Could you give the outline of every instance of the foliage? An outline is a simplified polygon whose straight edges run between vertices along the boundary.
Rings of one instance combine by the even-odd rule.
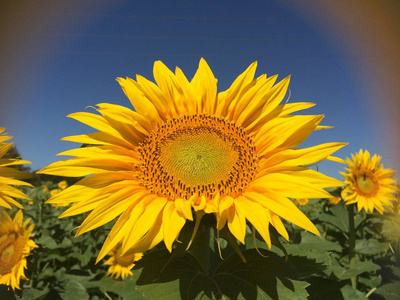
[[[398,296],[400,273],[400,218],[393,213],[377,214],[355,213],[356,241],[356,265],[349,267],[349,228],[348,208],[342,201],[333,207],[326,199],[312,199],[300,209],[310,217],[319,229],[321,237],[313,235],[292,225],[286,225],[291,239],[287,242],[271,228],[273,246],[270,250],[257,234],[253,235],[250,227],[246,239],[246,246],[238,244],[228,229],[217,234],[214,230],[216,221],[210,214],[203,217],[196,236],[190,248],[186,250],[193,232],[194,222],[188,222],[182,230],[172,254],[168,252],[163,245],[159,245],[144,255],[143,259],[136,263],[132,278],[117,280],[106,276],[107,267],[100,263],[96,265],[94,261],[112,224],[74,238],[77,227],[85,216],[62,219],[57,218],[66,207],[56,207],[44,203],[52,189],[57,189],[59,180],[42,182],[40,186],[25,190],[34,203],[25,206],[24,215],[35,220],[34,240],[39,246],[28,259],[28,281],[24,281],[23,289],[14,293],[0,285],[1,299],[194,299],[367,299],[394,299]],[[357,288],[351,286],[351,277],[357,277]]]

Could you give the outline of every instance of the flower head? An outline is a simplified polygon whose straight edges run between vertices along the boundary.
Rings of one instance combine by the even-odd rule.
[[[50,195],[53,196],[61,192],[61,189],[58,188],[50,190]]]
[[[333,196],[328,199],[329,203],[329,204],[334,205],[338,204],[340,202],[341,198],[340,196]]]
[[[268,77],[264,75],[254,78],[257,63],[252,64],[233,83],[228,90],[217,93],[217,81],[205,60],[201,58],[198,70],[190,82],[178,67],[173,74],[160,60],[154,63],[155,84],[138,75],[133,79],[117,79],[135,110],[117,105],[103,103],[97,104],[100,115],[85,112],[75,113],[68,116],[95,128],[100,132],[67,137],[63,140],[93,145],[60,153],[76,157],[54,163],[39,172],[63,176],[88,176],[51,198],[48,203],[74,203],[60,217],[65,217],[92,211],[79,228],[78,235],[118,218],[107,238],[99,255],[99,260],[120,243],[124,254],[144,252],[164,240],[166,246],[171,252],[173,243],[187,221],[198,220],[205,214],[215,214],[218,231],[226,226],[239,241],[244,242],[247,221],[257,230],[270,247],[269,224],[273,226],[287,239],[288,234],[282,222],[282,218],[318,235],[317,229],[289,198],[326,198],[330,196],[323,188],[341,185],[339,181],[306,167],[329,158],[331,154],[345,145],[344,143],[328,143],[306,148],[297,148],[314,130],[328,128],[320,125],[323,115],[290,115],[294,112],[313,107],[312,103],[281,104],[287,92],[289,77],[275,84],[277,76]]]
[[[18,211],[13,220],[8,214],[3,211],[0,215],[0,284],[4,284],[12,287],[13,290],[20,289],[20,279],[27,279],[24,273],[24,269],[26,269],[27,265],[26,257],[30,255],[31,250],[37,247],[33,240],[29,239],[29,237],[33,230],[34,224],[28,225],[31,219],[30,218],[23,222],[23,216],[22,211]]]
[[[61,181],[56,185],[60,188],[59,189],[63,190],[67,188],[68,186],[67,182],[64,180],[62,181]]]
[[[354,155],[352,153],[352,159],[347,159],[348,167],[345,168],[347,172],[340,172],[344,177],[346,186],[342,193],[342,197],[346,202],[348,204],[357,203],[358,212],[363,209],[367,212],[371,212],[375,209],[382,214],[385,206],[392,207],[392,201],[395,201],[395,194],[398,190],[394,177],[395,173],[393,170],[385,169],[382,164],[380,164],[381,157],[375,154],[371,159],[370,152],[361,150]]]
[[[49,193],[49,189],[47,185],[42,185],[43,189],[43,193]]]
[[[20,186],[31,186],[30,184],[20,180],[21,179],[25,179],[30,177],[30,175],[9,166],[12,166],[26,164],[30,164],[30,162],[25,160],[4,158],[3,157],[13,145],[13,143],[3,143],[13,137],[3,134],[5,128],[0,128],[0,207],[4,207],[9,209],[14,206],[19,208],[23,208],[21,204],[14,200],[14,198],[20,198],[29,200],[30,198],[22,192],[16,188],[9,185]]]
[[[296,199],[296,201],[295,201],[298,205],[303,206],[305,205],[310,201],[306,198],[298,198],[300,199]]]
[[[136,261],[140,260],[144,253],[135,253],[126,255],[122,255],[122,249],[119,243],[109,254],[109,259],[103,264],[110,265],[106,274],[116,279],[120,278],[123,280],[129,276],[134,276],[131,270],[134,266]]]

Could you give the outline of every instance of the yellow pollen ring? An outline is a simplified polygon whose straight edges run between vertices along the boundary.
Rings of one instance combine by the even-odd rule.
[[[238,153],[230,141],[223,141],[216,132],[199,131],[192,133],[182,134],[175,139],[169,141],[161,148],[160,159],[165,171],[175,178],[179,178],[186,186],[197,186],[206,185],[210,183],[217,183],[228,177],[238,159]]]
[[[205,115],[193,115],[169,120],[161,126],[139,145],[138,150],[141,161],[139,176],[142,185],[148,188],[154,193],[172,200],[181,198],[188,199],[196,193],[199,197],[203,195],[209,199],[219,192],[221,196],[241,193],[248,183],[253,180],[256,164],[258,159],[251,139],[242,128],[220,117]]]
[[[378,182],[377,181],[373,173],[369,171],[365,170],[365,171],[358,173],[358,174],[355,179],[355,185],[358,191],[361,195],[370,196],[375,195],[379,188]]]

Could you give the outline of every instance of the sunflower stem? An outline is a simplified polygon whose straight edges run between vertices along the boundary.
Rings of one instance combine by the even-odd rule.
[[[354,267],[355,263],[355,248],[356,234],[355,230],[354,213],[354,204],[352,204],[347,206],[348,211],[349,225],[349,268],[351,269]],[[352,287],[356,289],[357,283],[357,281],[356,276],[351,276],[351,281]]]

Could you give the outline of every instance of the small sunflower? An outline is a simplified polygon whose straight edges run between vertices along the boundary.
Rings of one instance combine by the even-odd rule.
[[[30,178],[29,174],[22,172],[14,168],[8,168],[11,166],[26,164],[30,164],[30,162],[25,160],[15,159],[8,159],[3,157],[13,145],[13,143],[3,143],[13,137],[3,134],[5,128],[0,128],[0,207],[4,207],[9,209],[14,206],[23,209],[22,205],[12,198],[20,198],[30,200],[29,197],[19,190],[9,185],[20,186],[31,186],[30,184],[18,179],[23,179]]]
[[[116,279],[120,278],[123,280],[129,276],[134,276],[131,270],[134,266],[136,262],[142,258],[143,253],[135,253],[126,255],[122,255],[122,249],[119,243],[109,254],[109,259],[103,264],[111,266],[108,268],[107,275],[108,275]]]
[[[306,204],[310,201],[306,198],[298,198],[300,199],[296,199],[295,203],[296,201],[296,205],[297,204],[301,206],[307,205]]]
[[[341,197],[339,196],[333,196],[328,199],[330,205],[334,205],[338,204],[341,200]]]
[[[59,217],[71,216],[91,211],[78,230],[77,235],[87,232],[118,218],[108,236],[98,257],[98,261],[120,243],[124,255],[146,251],[163,241],[170,252],[182,228],[188,220],[198,222],[204,214],[214,214],[217,220],[217,230],[227,227],[240,242],[244,243],[247,221],[259,232],[270,247],[269,224],[288,240],[288,234],[282,222],[282,218],[318,235],[318,229],[296,206],[289,198],[326,198],[330,196],[323,188],[341,185],[340,181],[324,175],[307,167],[326,159],[337,160],[330,155],[342,147],[346,143],[328,143],[306,148],[297,148],[313,131],[330,127],[319,125],[324,115],[290,115],[295,112],[312,107],[313,103],[282,103],[287,92],[289,77],[275,84],[277,76],[268,77],[264,74],[254,79],[257,62],[251,64],[233,83],[226,91],[217,93],[217,81],[205,60],[201,59],[196,73],[190,82],[178,67],[173,74],[160,60],[154,63],[155,84],[137,74],[136,79],[117,79],[135,110],[121,106],[105,103],[97,104],[99,115],[85,112],[75,113],[68,116],[99,130],[93,133],[67,137],[63,140],[92,145],[59,153],[76,157],[54,163],[39,172],[59,176],[86,176],[82,180],[49,199],[49,203],[74,204]]]
[[[53,196],[61,192],[62,190],[58,188],[50,190],[50,195]]]
[[[346,186],[342,193],[342,197],[348,205],[350,204],[357,203],[358,212],[364,208],[366,212],[371,212],[371,214],[375,208],[379,213],[383,214],[385,206],[392,208],[392,201],[396,201],[395,195],[398,190],[396,183],[397,182],[394,178],[395,172],[389,169],[385,169],[382,164],[380,164],[381,157],[375,154],[371,159],[370,152],[361,150],[355,155],[352,154],[352,159],[347,158],[348,167],[344,169],[348,172],[340,172],[345,178],[344,182]]]
[[[67,182],[64,180],[62,181],[61,181],[56,185],[60,188],[59,189],[63,190],[67,188],[68,186]]]
[[[43,189],[43,193],[49,193],[49,189],[47,185],[42,185]]]
[[[33,240],[29,239],[29,237],[33,230],[34,226],[33,224],[27,226],[31,219],[29,218],[23,222],[23,215],[20,209],[12,220],[8,214],[3,211],[0,215],[0,284],[11,286],[13,290],[20,289],[20,279],[27,279],[24,273],[24,271],[27,267],[26,257],[30,255],[31,250],[37,247]]]

